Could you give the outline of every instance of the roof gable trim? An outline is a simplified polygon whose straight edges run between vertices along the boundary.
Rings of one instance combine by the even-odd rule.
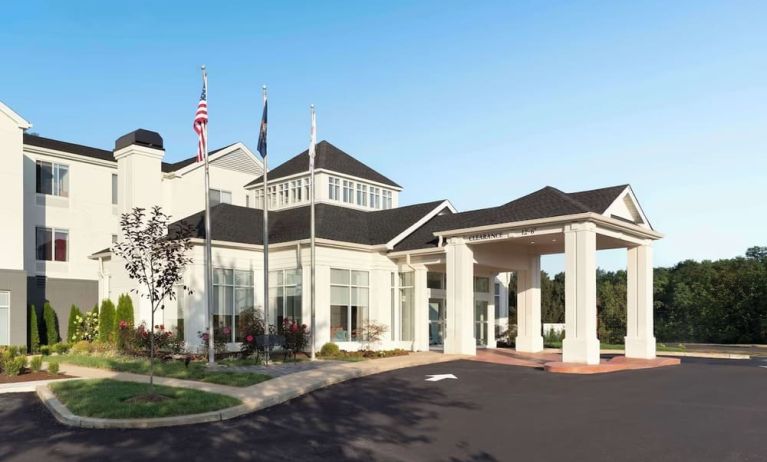
[[[445,200],[431,211],[405,230],[386,243],[387,250],[393,250],[395,246],[441,212],[446,209],[450,210],[452,213],[456,213],[456,210],[452,204],[447,200]]]

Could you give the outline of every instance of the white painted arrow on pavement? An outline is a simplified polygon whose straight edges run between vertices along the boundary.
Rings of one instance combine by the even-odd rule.
[[[456,376],[452,374],[438,374],[436,375],[427,375],[428,378],[425,379],[425,381],[430,381],[435,382],[440,381],[446,379],[454,379],[458,380]]]

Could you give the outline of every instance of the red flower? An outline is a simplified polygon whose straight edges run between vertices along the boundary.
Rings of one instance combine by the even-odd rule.
[[[290,326],[290,332],[292,333],[296,333],[298,330],[298,325],[294,323],[293,322]]]
[[[249,343],[252,343],[254,339],[255,338],[251,335],[249,335],[246,337],[246,341]]]

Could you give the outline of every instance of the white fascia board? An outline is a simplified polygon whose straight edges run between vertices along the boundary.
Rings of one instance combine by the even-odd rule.
[[[615,219],[591,212],[583,213],[553,217],[496,224],[436,232],[433,234],[438,237],[446,238],[488,231],[519,228],[561,223],[563,224],[584,221],[592,221],[603,224],[609,227],[620,229],[634,235],[655,240],[660,239],[665,236],[662,233],[620,220]]]
[[[396,245],[412,233],[418,229],[446,208],[453,213],[457,213],[455,209],[449,201],[445,200],[431,211],[419,220],[386,243],[386,248],[389,250],[393,250]]]
[[[314,243],[328,247],[340,248],[372,252],[385,251],[384,245],[372,245],[358,244],[319,238],[316,238]],[[264,246],[259,244],[252,244],[213,240],[211,244],[215,247],[244,250],[263,251]],[[297,245],[310,245],[310,239],[304,239],[278,243],[269,243],[269,249],[278,249],[294,247]],[[194,245],[205,245],[205,240],[201,238],[192,238],[190,242]]]
[[[241,142],[237,142],[208,157],[208,162],[210,163],[233,152],[241,149],[253,159],[260,167],[263,171],[263,163],[261,159],[253,154],[253,152],[248,149],[246,145]],[[204,162],[195,162],[176,171],[165,174],[172,176],[182,176],[188,173],[204,166]]]
[[[648,227],[653,228],[651,224],[643,210],[634,192],[633,193],[633,188],[629,185],[610,205],[606,210],[606,212],[608,211],[619,202],[623,200],[625,196],[629,196],[637,209],[644,223],[646,223]]]
[[[0,112],[9,118],[17,127],[25,130],[31,128],[32,124],[26,120],[1,101],[0,102]]]
[[[389,254],[386,255],[392,258],[396,258],[405,257],[409,255],[412,256],[426,255],[433,254],[440,254],[445,253],[445,247],[434,247],[432,248],[427,248],[411,250],[405,250],[387,253]]]
[[[107,161],[86,156],[78,155],[78,154],[55,150],[24,144],[23,147],[23,152],[34,155],[41,155],[78,162],[95,165],[111,168],[117,170],[117,161]]]

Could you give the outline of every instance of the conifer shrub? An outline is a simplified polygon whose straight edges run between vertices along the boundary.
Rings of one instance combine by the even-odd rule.
[[[102,303],[99,312],[99,319],[98,340],[105,343],[112,343],[115,339],[115,307],[111,300],[105,299]]]
[[[50,303],[46,301],[44,305],[43,314],[44,329],[46,333],[45,344],[48,345],[52,345],[60,341],[58,325],[58,319],[56,314]]]
[[[36,309],[34,305],[31,305],[29,309],[29,334],[30,350],[33,352],[37,352],[40,348],[40,334],[38,321]]]

